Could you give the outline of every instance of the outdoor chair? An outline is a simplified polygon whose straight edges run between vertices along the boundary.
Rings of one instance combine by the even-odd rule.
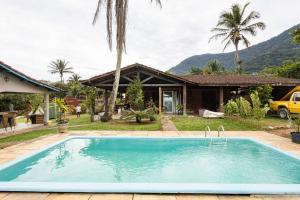
[[[4,118],[1,114],[0,117],[0,123],[5,130],[6,132],[7,130],[7,126],[5,122]]]

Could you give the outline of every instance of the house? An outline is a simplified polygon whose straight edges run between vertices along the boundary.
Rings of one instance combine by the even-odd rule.
[[[177,113],[177,105],[183,105],[183,114],[192,113],[197,113],[200,108],[216,111],[222,111],[225,103],[236,95],[248,95],[250,87],[253,87],[267,84],[272,86],[274,88],[273,92],[275,98],[279,98],[289,90],[298,85],[300,85],[300,79],[292,79],[275,77],[251,75],[191,75],[177,76],[137,63],[130,65],[122,68],[119,86],[119,94],[125,93],[127,88],[132,81],[137,77],[141,80],[146,103],[151,99],[157,106],[160,112],[169,113]],[[98,75],[81,82],[85,85],[92,86],[104,89],[106,92],[112,89],[115,71],[111,71],[106,73]]]
[[[49,93],[53,92],[55,92],[53,93],[61,91],[57,88],[56,88],[44,83],[30,77],[19,71],[15,69],[11,66],[0,61],[0,93],[17,93],[22,94],[20,93],[27,94],[43,94],[44,96],[45,107],[44,110],[44,123],[47,124],[49,120]]]

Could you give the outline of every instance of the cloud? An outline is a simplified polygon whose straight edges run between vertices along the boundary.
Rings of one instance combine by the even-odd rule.
[[[49,1],[27,0],[12,0],[8,1],[0,0],[1,4],[0,11],[1,15],[0,22],[0,60],[12,65],[18,69],[38,79],[57,80],[57,76],[48,74],[47,67],[51,61],[60,58],[70,61],[70,66],[74,67],[75,72],[86,78],[114,69],[115,65],[115,53],[109,51],[106,40],[105,20],[103,13],[95,27],[91,24],[97,1],[72,0],[55,0]],[[147,0],[130,0],[129,9],[127,39],[127,53],[124,58],[123,65],[139,62],[152,66],[158,69],[166,70],[170,67],[175,65],[187,57],[197,54],[222,52],[223,47],[219,41],[208,43],[211,28],[216,25],[220,12],[229,8],[236,1],[230,0],[226,1],[216,0],[205,1],[193,0],[182,1],[178,0],[162,0],[163,9]],[[278,34],[288,28],[299,23],[300,15],[298,11],[300,1],[294,0],[252,0],[250,9],[260,11],[262,19],[267,25],[267,29],[251,40],[253,44],[263,41]],[[240,0],[241,5],[248,1]]]

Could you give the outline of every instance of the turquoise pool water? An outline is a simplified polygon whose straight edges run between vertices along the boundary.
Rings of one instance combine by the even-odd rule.
[[[300,184],[300,160],[269,147],[248,139],[228,139],[227,145],[210,145],[210,139],[192,138],[123,138],[113,137],[101,138],[97,137],[91,138],[80,137],[69,139],[39,153],[0,169],[0,191],[2,182],[12,187],[12,183],[38,183],[42,184],[83,183],[114,183],[177,184],[278,184]]]

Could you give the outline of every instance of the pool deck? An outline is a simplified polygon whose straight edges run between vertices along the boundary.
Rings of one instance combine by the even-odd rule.
[[[274,196],[248,195],[244,196],[234,195],[235,196],[227,195],[176,195],[178,194],[170,195],[124,194],[78,194],[80,193],[73,194],[59,193],[61,194],[53,193],[24,193],[0,192],[0,200],[61,200],[119,200],[225,200],[229,199],[240,200],[245,200],[249,199],[258,200],[280,199],[289,200],[300,200],[300,196]],[[70,136],[99,136],[103,135],[110,136],[138,136],[159,137],[163,136],[180,137],[204,137],[204,131],[71,131],[67,134],[59,134],[49,135],[25,142],[20,143],[0,150],[0,165],[33,152]],[[250,137],[271,145],[282,150],[300,157],[300,145],[292,143],[290,139],[281,137],[279,136],[261,131],[229,131],[225,133],[227,137]]]

